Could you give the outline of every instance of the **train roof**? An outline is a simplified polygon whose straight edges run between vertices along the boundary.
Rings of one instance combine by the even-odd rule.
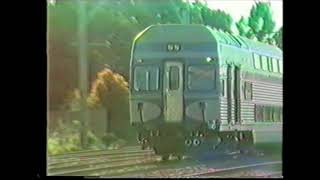
[[[237,35],[232,34],[206,26],[203,25],[189,24],[184,25],[180,24],[161,24],[159,25],[152,25],[148,27],[136,36],[134,42],[138,41],[142,37],[146,37],[141,39],[145,42],[151,41],[164,42],[169,40],[182,40],[185,42],[197,42],[216,43],[221,45],[230,46],[247,50],[258,54],[267,56],[276,57],[282,60],[282,50],[275,46],[270,45],[259,42]],[[170,32],[176,32],[174,33],[168,33]],[[157,34],[163,34],[160,36]]]
[[[282,56],[282,50],[275,46],[252,40],[238,35],[234,35],[229,33],[223,32],[221,30],[211,29],[212,28],[208,29],[211,31],[218,43],[228,45],[234,46],[240,48],[244,48],[256,53],[260,54],[265,55],[280,57]]]

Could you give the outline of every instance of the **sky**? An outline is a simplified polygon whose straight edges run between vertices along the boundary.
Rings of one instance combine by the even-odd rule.
[[[249,16],[251,7],[255,4],[255,0],[207,0],[208,6],[212,9],[219,9],[224,11],[228,13],[233,17],[234,21],[238,21],[241,17],[242,16],[247,17]],[[282,4],[283,6],[283,1],[281,0],[260,0],[258,1],[266,2],[270,1],[272,10],[273,10],[274,18],[276,22],[276,29],[279,29],[283,24],[283,9]]]

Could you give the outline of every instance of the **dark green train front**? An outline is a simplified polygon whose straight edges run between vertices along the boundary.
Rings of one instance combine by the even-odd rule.
[[[262,44],[256,51],[251,47],[250,42],[235,36],[217,31],[202,25],[155,25],[147,28],[135,37],[133,44],[131,56],[130,81],[130,118],[131,124],[137,127],[139,140],[142,144],[153,147],[159,154],[180,154],[194,146],[199,146],[207,139],[218,145],[225,137],[240,138],[247,137],[248,141],[254,142],[253,130],[258,130],[260,126],[266,132],[273,131],[278,128],[282,130],[282,123],[280,119],[276,122],[272,119],[260,119],[265,123],[258,126],[255,117],[256,106],[267,106],[280,112],[282,108],[282,93],[281,101],[269,99],[265,102],[254,101],[253,95],[253,85],[257,82],[265,84],[272,83],[282,88],[282,75],[279,68],[278,72],[259,71],[257,67],[253,67],[255,63],[254,56],[258,56],[262,66],[264,61],[259,57],[267,57],[267,63],[277,62],[279,67],[282,52]]]

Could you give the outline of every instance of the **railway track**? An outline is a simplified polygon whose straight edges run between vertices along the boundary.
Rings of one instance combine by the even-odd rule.
[[[138,164],[147,164],[153,162],[159,158],[155,155],[153,151],[149,150],[140,150],[136,147],[131,147],[117,150],[98,150],[84,151],[48,157],[48,166],[47,171],[49,175],[67,176],[72,175],[84,176],[99,175],[98,172],[107,171],[111,169],[126,167],[131,166]]]
[[[56,161],[69,159],[76,158],[83,156],[91,156],[96,154],[97,155],[102,154],[100,153],[105,153],[109,154],[118,153],[129,151],[137,151],[141,150],[141,147],[139,146],[133,146],[129,147],[124,147],[124,148],[108,150],[109,149],[95,150],[87,150],[72,152],[62,154],[52,155],[48,157],[48,160],[52,162]]]
[[[68,176],[100,176],[106,172],[104,171],[110,171],[114,169],[116,169],[134,166],[139,165],[149,165],[153,163],[158,159],[155,158],[152,158],[148,159],[142,159],[136,160],[138,159],[130,160],[124,159],[120,161],[116,162],[112,162],[112,164],[108,163],[104,163],[98,164],[97,163],[88,165],[80,166],[74,167],[76,166],[60,168],[55,173],[54,171],[50,173],[49,174],[49,175]]]
[[[158,169],[154,171],[149,171],[151,172],[125,176],[123,177],[137,177],[154,178],[158,177],[177,178],[187,178],[185,177],[192,178],[197,177],[197,178],[220,177],[236,177],[234,178],[243,177],[249,177],[254,178],[261,177],[265,178],[266,177],[282,177],[282,171],[278,168],[283,164],[279,161],[275,161],[271,162],[265,162],[252,164],[248,164],[237,166],[232,166],[224,168],[214,168],[206,166],[207,165],[200,164],[193,166],[183,166],[180,168],[174,168]]]
[[[282,162],[280,161],[274,161],[272,162],[267,162],[252,164],[245,165],[232,167],[216,169],[212,168],[208,168],[206,171],[189,174],[184,175],[184,177],[245,177],[257,177],[262,176],[260,177],[280,175],[281,176],[282,171],[276,171],[275,173],[273,169],[271,172],[267,173],[260,170],[262,169],[266,169],[275,168],[277,169],[282,166]],[[261,171],[257,171],[258,170],[259,170]]]
[[[192,159],[178,160],[174,158],[168,161],[161,161],[161,157],[157,155],[156,156],[152,150],[141,150],[140,147],[128,147],[116,150],[94,150],[84,151],[52,156],[48,157],[48,166],[47,171],[49,176],[89,176],[112,177],[281,177],[282,171],[278,168],[282,165],[281,161],[276,161],[251,164],[245,164],[234,166],[235,164],[231,162],[232,157],[222,160],[225,161],[230,161],[229,165],[223,165],[218,168],[214,165],[206,165],[196,160]],[[267,171],[258,171],[265,168],[270,169]],[[277,167],[271,171],[272,167]],[[214,161],[219,161],[220,158]]]
[[[49,159],[48,161],[48,165],[51,166],[52,166],[69,163],[73,163],[77,162],[82,161],[82,162],[87,161],[98,159],[110,159],[122,157],[135,156],[139,156],[151,154],[154,152],[150,150],[143,151],[139,150],[134,150],[136,151],[131,151],[115,152],[111,152],[113,153],[103,151],[99,153],[83,155],[75,157],[62,159],[56,160]]]

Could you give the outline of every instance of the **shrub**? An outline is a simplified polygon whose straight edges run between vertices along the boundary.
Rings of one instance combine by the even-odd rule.
[[[97,78],[94,82],[91,89],[89,96],[87,100],[88,106],[93,109],[95,108],[102,107],[106,108],[108,113],[108,132],[114,133],[118,136],[124,138],[126,132],[122,130],[124,129],[128,130],[130,127],[129,118],[129,99],[128,84],[123,76],[109,69],[105,69],[97,74]]]

